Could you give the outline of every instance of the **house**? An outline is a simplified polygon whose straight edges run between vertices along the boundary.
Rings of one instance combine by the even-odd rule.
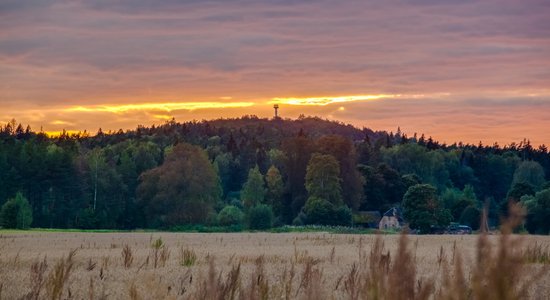
[[[378,228],[381,230],[395,229],[399,229],[402,227],[403,221],[402,217],[401,216],[401,212],[399,208],[393,207],[384,213],[383,216],[380,221],[379,224]]]
[[[354,225],[359,226],[360,226],[367,228],[378,228],[378,225],[381,219],[381,215],[379,211],[360,211],[353,215],[353,221]]]

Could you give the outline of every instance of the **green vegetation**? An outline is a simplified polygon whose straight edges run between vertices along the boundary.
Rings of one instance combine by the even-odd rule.
[[[30,205],[28,201],[21,193],[17,193],[15,198],[10,199],[2,205],[0,212],[0,223],[3,227],[7,228],[18,229],[28,229],[32,222],[32,210]]]
[[[248,220],[248,227],[253,230],[265,230],[271,228],[273,224],[273,213],[271,207],[263,204],[259,204],[249,209],[247,218]]]
[[[529,232],[547,234],[550,229],[546,191],[549,187],[550,155],[544,144],[536,149],[527,141],[502,147],[495,145],[442,144],[423,135],[408,137],[399,130],[395,133],[375,132],[317,118],[300,118],[296,120],[271,120],[248,116],[243,118],[181,123],[172,120],[161,126],[106,133],[100,130],[95,136],[83,133],[52,138],[12,122],[0,127],[0,206],[4,207],[3,227],[103,229],[131,230],[136,228],[195,231],[243,230],[298,225],[351,225],[351,214],[363,211],[376,211],[381,214],[394,207],[400,208],[410,228],[424,231],[432,225],[445,225],[452,221],[478,228],[479,214],[485,204],[489,203],[488,222],[489,227],[497,227],[502,216],[506,216],[509,202],[520,203],[528,209],[525,227]],[[429,193],[414,196],[411,189],[419,185],[430,185]],[[260,220],[258,215],[269,216],[268,210],[273,217]]]
[[[428,184],[418,184],[409,188],[405,194],[403,202],[404,216],[408,221],[411,228],[419,229],[423,233],[429,233],[432,226],[446,226],[451,222],[452,216],[449,210],[444,208],[436,193],[437,192],[436,188]]]
[[[232,205],[228,205],[223,208],[219,213],[217,217],[217,223],[221,226],[229,226],[242,224],[244,215],[242,211],[237,207]]]

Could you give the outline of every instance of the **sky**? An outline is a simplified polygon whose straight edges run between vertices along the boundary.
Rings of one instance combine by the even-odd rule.
[[[395,131],[399,127],[407,134],[422,133],[448,143],[458,141],[501,145],[528,139],[535,145],[550,143],[550,0],[424,0],[344,1],[276,0],[266,1],[230,0],[221,1],[89,0],[40,0],[34,1],[0,0],[0,123],[4,124],[13,118],[38,130],[49,132],[87,130],[91,132],[135,128],[139,125],[161,124],[172,118],[181,121],[236,117],[246,114],[273,117],[273,104],[278,103],[281,117],[295,118],[301,114],[323,117],[377,130]]]

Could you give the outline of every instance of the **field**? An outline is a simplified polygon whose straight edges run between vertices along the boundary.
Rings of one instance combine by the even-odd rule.
[[[259,299],[263,298],[360,299],[375,295],[390,298],[421,298],[429,297],[444,298],[449,294],[478,295],[485,290],[499,298],[498,293],[520,294],[518,287],[525,283],[532,284],[524,291],[530,299],[548,299],[550,295],[550,275],[547,271],[550,236],[507,236],[507,240],[501,241],[501,236],[491,235],[479,245],[479,235],[460,236],[442,235],[438,236],[358,235],[320,233],[149,233],[144,232],[112,233],[66,232],[0,231],[0,299],[42,299],[171,299],[234,298]],[[484,262],[477,262],[478,249],[484,258]],[[503,254],[501,242],[508,246]],[[407,243],[407,247],[399,247],[400,242]]]

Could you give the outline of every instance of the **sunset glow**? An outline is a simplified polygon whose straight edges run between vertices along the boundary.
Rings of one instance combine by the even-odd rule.
[[[180,103],[148,103],[136,104],[114,105],[81,106],[77,106],[64,109],[67,112],[98,112],[121,113],[132,111],[160,111],[171,112],[177,110],[186,110],[191,111],[201,109],[209,109],[232,108],[250,107],[255,104],[251,102],[227,102],[229,103],[221,102],[182,102]]]
[[[138,125],[161,124],[173,118],[180,121],[239,117],[243,115],[273,116],[272,104],[280,104],[279,114],[284,118],[312,115],[379,130],[395,131],[398,126],[408,134],[423,133],[445,142],[464,141],[504,144],[529,139],[535,144],[550,144],[550,112],[550,6],[544,1],[530,0],[474,1],[363,1],[344,3],[329,1],[175,1],[123,0],[112,3],[101,1],[65,1],[51,0],[29,4],[25,1],[9,1],[0,7],[0,121],[16,120],[37,130],[59,132],[63,130],[96,132],[100,127],[105,131],[134,129]]]
[[[273,98],[272,103],[279,103],[293,105],[327,105],[335,103],[340,103],[358,101],[364,101],[381,99],[388,98],[397,98],[402,95],[393,95],[381,94],[379,95],[354,95],[348,96],[326,97],[321,97],[299,98]]]

